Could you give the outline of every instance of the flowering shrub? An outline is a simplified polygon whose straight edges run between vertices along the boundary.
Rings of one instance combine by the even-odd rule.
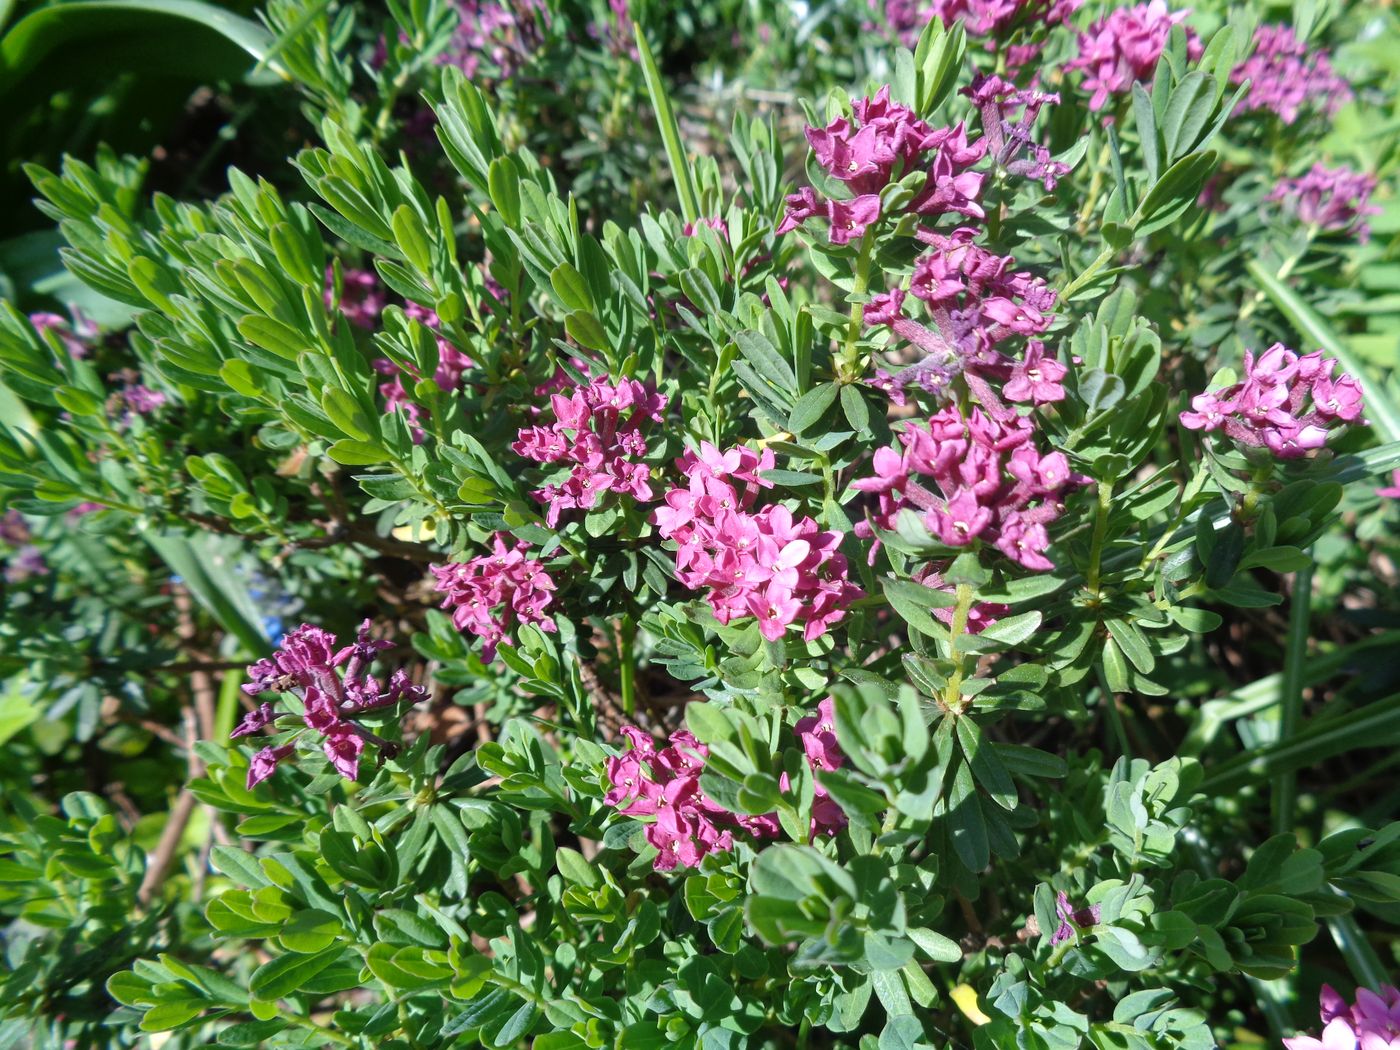
[[[1400,913],[1400,824],[1393,820],[1400,468],[1396,238],[1393,10],[1361,4],[1279,11],[1029,2],[678,5],[430,0],[388,6],[273,0],[245,38],[276,89],[299,152],[241,159],[215,194],[159,192],[143,161],[109,152],[28,169],[60,275],[9,263],[0,321],[0,669],[0,785],[0,1046],[645,1048],[1361,1048],[1398,1046],[1393,924]]]

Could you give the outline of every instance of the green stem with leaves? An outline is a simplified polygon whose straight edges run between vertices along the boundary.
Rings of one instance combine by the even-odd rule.
[[[950,626],[950,654],[954,664],[954,669],[948,680],[944,694],[944,707],[951,712],[961,713],[963,706],[961,695],[961,686],[965,677],[964,655],[957,650],[958,639],[965,633],[974,597],[973,588],[968,584],[957,584],[955,597],[956,601]]]
[[[852,305],[843,352],[838,365],[838,378],[847,383],[855,381],[859,375],[859,340],[864,318],[865,303],[876,236],[872,228],[862,238],[854,271],[851,295]]]
[[[1086,588],[1096,600],[1102,598],[1102,563],[1107,534],[1108,519],[1111,512],[1114,483],[1110,481],[1099,481],[1097,488],[1097,501],[1089,562],[1086,570],[1085,581]]]

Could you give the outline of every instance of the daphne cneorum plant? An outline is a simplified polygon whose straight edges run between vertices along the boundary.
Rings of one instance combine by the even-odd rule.
[[[1400,412],[1370,311],[1350,307],[1393,243],[1383,172],[1353,166],[1394,153],[1394,131],[1355,151],[1319,129],[1380,121],[1386,74],[1333,60],[1320,40],[1391,12],[1303,10],[1291,26],[1242,10],[1028,3],[888,4],[859,11],[855,41],[825,40],[820,97],[758,116],[739,103],[726,137],[664,56],[723,20],[718,3],[685,20],[640,4],[394,2],[389,23],[369,9],[278,0],[266,11],[267,64],[298,89],[313,129],[286,171],[257,179],[234,168],[213,200],[145,195],[143,163],[113,154],[28,170],[69,272],[122,319],[0,306],[0,460],[9,691],[0,696],[0,731],[17,741],[0,814],[0,912],[5,916],[0,1045],[354,1047],[1093,1048],[1397,1046],[1387,929],[1400,903],[1400,835],[1384,760],[1400,705],[1383,656],[1396,642],[1392,584]],[[636,104],[644,150],[598,176],[561,135],[600,142]],[[821,32],[782,9],[757,41],[781,50]],[[1309,630],[1344,593],[1360,615]]]

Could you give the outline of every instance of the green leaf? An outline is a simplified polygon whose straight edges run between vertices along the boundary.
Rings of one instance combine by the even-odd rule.
[[[343,951],[339,946],[317,954],[306,955],[292,953],[280,956],[258,967],[251,976],[249,988],[253,995],[260,1000],[271,1002],[295,993],[306,983],[341,958]]]
[[[82,0],[39,7],[13,25],[0,39],[0,98],[19,88],[38,96],[47,85],[71,85],[76,73],[96,81],[135,71],[147,75],[177,76],[200,84],[247,76],[269,53],[274,37],[263,27],[224,8],[195,0]],[[277,75],[266,72],[247,77],[264,83],[276,81]]]
[[[380,446],[366,441],[343,439],[332,443],[327,450],[329,457],[336,462],[348,466],[365,466],[387,462],[392,458],[388,452]]]
[[[298,954],[316,954],[324,951],[346,932],[339,918],[327,912],[315,909],[296,912],[284,925],[277,939],[286,951]]]
[[[793,434],[799,434],[820,420],[836,400],[838,389],[836,383],[826,383],[813,388],[796,401],[789,416],[788,425]]]
[[[640,26],[634,22],[633,31],[644,76],[661,135],[683,215],[687,222],[694,223],[701,219],[697,195],[692,180],[691,164],[684,151],[679,126],[674,115],[665,83]]]

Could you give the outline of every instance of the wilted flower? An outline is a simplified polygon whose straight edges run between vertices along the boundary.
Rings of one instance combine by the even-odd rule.
[[[368,672],[377,652],[392,646],[390,642],[370,640],[371,621],[367,619],[359,627],[355,643],[339,648],[334,633],[306,623],[286,635],[274,654],[251,665],[243,691],[252,697],[267,692],[290,692],[302,699],[304,728],[320,735],[323,753],[342,776],[353,781],[358,775],[358,763],[367,739],[385,748],[390,745],[354,721],[359,715],[406,701],[414,704],[427,698],[427,689],[412,683],[403,669],[397,670],[383,683]],[[248,783],[249,789],[273,774],[278,763],[296,752],[290,743],[258,751],[249,766]],[[230,735],[232,739],[252,735],[274,724],[279,714],[271,703],[265,701],[246,715]]]
[[[978,106],[988,151],[996,166],[1010,173],[1041,181],[1047,192],[1054,189],[1059,179],[1070,171],[1068,165],[1052,160],[1049,149],[1031,140],[1031,130],[1043,106],[1060,103],[1060,94],[1018,89],[1000,77],[978,74],[970,87],[962,91]]]
[[[1100,923],[1102,910],[1100,905],[1076,909],[1070,903],[1067,893],[1061,891],[1057,894],[1056,911],[1059,921],[1058,926],[1051,936],[1051,944],[1059,944],[1072,938],[1078,929],[1092,926]]]

